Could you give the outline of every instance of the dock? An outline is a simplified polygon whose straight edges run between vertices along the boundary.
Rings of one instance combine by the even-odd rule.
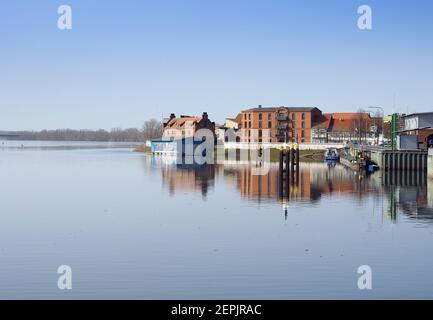
[[[415,171],[420,170],[424,171],[427,170],[427,164],[428,152],[419,150],[397,150],[375,149],[371,149],[371,157],[372,161],[376,163],[381,169],[387,171],[391,170],[400,171]]]

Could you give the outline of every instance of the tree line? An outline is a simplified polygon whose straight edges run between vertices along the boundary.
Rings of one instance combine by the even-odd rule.
[[[146,120],[141,129],[135,128],[130,128],[124,129],[118,128],[114,128],[110,130],[101,129],[97,130],[81,129],[82,130],[68,129],[45,130],[37,131],[9,131],[8,134],[13,135],[8,139],[25,140],[35,140],[70,141],[86,141],[109,142],[142,142],[153,139],[161,138],[163,130],[161,122],[154,119]]]

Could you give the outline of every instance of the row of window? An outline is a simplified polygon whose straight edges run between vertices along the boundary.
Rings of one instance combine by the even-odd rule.
[[[252,126],[251,121],[246,122],[245,120],[244,124],[244,128],[252,128]],[[306,128],[305,121],[302,121],[301,126],[301,128],[305,129]],[[296,121],[292,121],[292,128],[297,128],[296,125]],[[272,128],[272,122],[270,121],[268,121],[268,127],[266,128]],[[258,126],[259,128],[263,128],[262,123],[262,121],[259,121],[259,125]]]
[[[305,138],[305,130],[302,130],[301,133],[301,138]],[[296,134],[294,130],[292,130],[291,133],[291,137],[296,137]],[[285,136],[285,131],[279,131],[279,135],[283,136],[284,134]],[[261,137],[262,135],[262,130],[258,130],[258,136]],[[248,130],[247,132],[247,136],[251,137],[251,130]]]
[[[267,139],[263,140],[262,138],[258,138],[257,141],[257,142],[261,143],[262,142],[269,142],[269,139]],[[247,139],[244,141],[251,143],[251,142],[255,142],[254,139],[249,139],[251,138]],[[306,142],[305,139],[301,139],[300,143],[304,143]],[[295,139],[293,139],[289,140],[291,139],[287,140],[290,142],[291,141],[296,142]],[[228,139],[226,139],[226,142],[228,142]],[[238,142],[240,142],[240,140],[235,141]]]
[[[252,118],[251,113],[244,113],[244,120],[251,120]],[[272,113],[267,113],[267,120],[270,121],[272,120]],[[296,120],[296,113],[291,113],[291,118],[292,120]],[[306,119],[306,114],[304,113],[301,114],[301,119],[304,120]],[[259,113],[258,118],[259,116],[259,120],[263,120],[263,113]],[[279,115],[278,113],[278,117],[285,117],[285,115],[284,113],[280,113]]]

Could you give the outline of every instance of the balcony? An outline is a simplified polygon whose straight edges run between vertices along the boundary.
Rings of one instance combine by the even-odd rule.
[[[277,117],[277,121],[287,121],[288,119],[288,117],[287,116],[283,114],[279,114]]]

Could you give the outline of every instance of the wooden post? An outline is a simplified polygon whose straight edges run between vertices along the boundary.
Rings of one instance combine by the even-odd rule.
[[[298,146],[296,149],[296,183],[299,187],[300,180],[299,182],[300,172],[300,151]]]
[[[289,189],[289,185],[288,187],[290,176],[290,162],[289,151],[285,151],[285,170],[286,170],[285,174],[285,178],[286,184],[287,189]]]
[[[279,156],[279,186],[280,196],[282,197],[284,193],[284,189],[283,179],[284,175],[283,160],[283,150],[281,150]]]
[[[294,185],[295,179],[295,151],[293,147],[290,149],[290,153],[291,171],[291,184]]]

